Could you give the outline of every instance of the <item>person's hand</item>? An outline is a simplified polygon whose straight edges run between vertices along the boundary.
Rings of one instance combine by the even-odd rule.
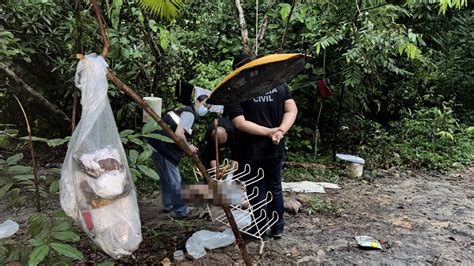
[[[277,127],[273,128],[268,128],[268,134],[267,136],[271,138],[273,138],[273,135],[280,129]]]
[[[195,146],[191,144],[190,146],[189,144],[189,147],[192,153],[196,154],[197,153],[199,149]]]
[[[279,144],[281,140],[284,136],[283,131],[281,130],[277,130],[279,131],[274,132],[271,137],[273,142],[275,145]]]

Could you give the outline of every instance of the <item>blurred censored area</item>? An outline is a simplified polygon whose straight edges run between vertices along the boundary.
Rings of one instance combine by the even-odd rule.
[[[239,182],[233,181],[223,181],[217,183],[216,193],[206,184],[185,185],[181,191],[181,195],[182,199],[189,203],[208,203],[216,205],[238,205],[244,202],[246,195],[242,186]]]

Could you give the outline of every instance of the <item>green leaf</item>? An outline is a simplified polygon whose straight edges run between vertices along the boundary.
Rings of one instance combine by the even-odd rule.
[[[59,168],[50,168],[46,170],[49,171],[47,172],[54,174],[61,174],[61,169]]]
[[[18,165],[14,165],[8,168],[8,172],[12,174],[27,174],[32,173],[32,167],[28,166]]]
[[[112,26],[114,29],[118,29],[119,24],[120,20],[120,13],[123,2],[122,0],[113,0],[113,9],[111,13]]]
[[[120,132],[120,137],[125,138],[123,137],[127,137],[127,136],[132,134],[133,132],[134,134],[134,130],[128,129],[124,130]]]
[[[165,142],[174,143],[174,141],[170,138],[166,136],[160,134],[154,133],[150,134],[143,135],[145,136],[143,137],[150,138],[160,140]]]
[[[62,145],[66,143],[70,140],[70,137],[67,137],[63,139],[59,138],[48,140],[47,141],[47,145],[50,147],[56,147]]]
[[[29,240],[30,244],[34,247],[36,247],[46,244],[46,242],[44,238],[34,238]]]
[[[160,27],[160,34],[159,36],[160,40],[160,45],[164,50],[168,49],[170,42],[170,40],[169,35],[170,37],[169,31],[162,27]]]
[[[143,141],[139,140],[141,139],[135,138],[130,138],[129,140],[133,143],[141,146],[142,145],[144,144]]]
[[[16,175],[12,177],[17,181],[23,181],[30,180],[34,180],[34,175],[32,174],[28,174],[24,175]]]
[[[7,184],[0,188],[0,198],[2,198],[9,190],[13,185],[13,183],[7,183]]]
[[[53,223],[52,231],[55,232],[59,232],[69,230],[71,227],[71,225],[69,221],[61,220],[55,220]]]
[[[283,3],[279,5],[281,8],[280,12],[281,18],[284,21],[286,21],[290,12],[291,8],[291,5],[287,3]]]
[[[138,3],[139,7],[155,16],[159,16],[160,18],[169,19],[167,20],[177,17],[179,11],[184,5],[183,0],[139,0]]]
[[[161,128],[157,123],[157,122],[153,120],[149,120],[144,126],[142,129],[142,134],[148,134],[153,132],[157,130],[160,130]]]
[[[143,151],[139,156],[137,162],[144,162],[150,159],[153,152],[151,149],[147,149]]]
[[[148,24],[150,29],[154,32],[156,33],[159,29],[159,25],[154,19],[150,19]]]
[[[58,210],[53,212],[53,216],[58,219],[69,219],[69,218],[65,213],[63,210]]]
[[[43,245],[35,247],[29,257],[28,264],[30,266],[38,265],[40,263],[45,259],[49,252],[49,247],[46,245]]]
[[[28,224],[29,226],[28,231],[31,238],[34,238],[42,234],[44,235],[44,232],[49,232],[49,225],[47,220],[44,214],[38,213],[33,213],[28,220]]]
[[[59,192],[59,180],[54,180],[51,184],[49,189],[50,193],[51,194],[55,194]]]
[[[52,234],[51,234],[54,239],[65,241],[79,241],[80,239],[79,235],[71,231],[65,231],[61,232],[52,232]]]
[[[80,251],[73,247],[67,244],[57,243],[51,243],[51,245],[52,249],[56,251],[59,254],[69,257],[73,259],[82,260],[84,257],[82,253]]]
[[[113,266],[115,265],[113,261],[104,261],[106,262],[102,262],[98,264],[96,265],[98,266]]]
[[[141,172],[134,168],[130,168],[131,173],[134,179],[135,182],[138,178],[142,178],[142,176]]]
[[[139,155],[138,151],[132,149],[132,150],[129,151],[129,159],[131,163],[132,165],[133,163],[133,165],[137,163],[137,158],[138,160]]]
[[[143,165],[137,165],[137,166],[140,170],[141,171],[147,176],[157,181],[159,181],[159,176],[156,172],[156,171],[147,166]]]
[[[20,153],[16,154],[7,158],[6,163],[8,165],[12,165],[17,163],[22,159],[24,158],[23,153]]]

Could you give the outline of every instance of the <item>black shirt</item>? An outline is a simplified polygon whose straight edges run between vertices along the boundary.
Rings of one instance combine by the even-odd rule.
[[[181,159],[184,154],[184,152],[177,144],[173,143],[166,142],[156,139],[151,138],[147,138],[148,143],[160,154],[176,166],[178,165]],[[172,131],[175,132],[178,126],[178,125],[168,113],[163,116],[162,120],[167,124],[168,124]],[[196,116],[193,107],[189,106],[184,107],[173,111],[179,118],[182,112],[189,112],[195,116]],[[171,138],[164,130],[159,130],[154,132]],[[191,136],[186,130],[184,134],[189,143]]]
[[[279,127],[282,121],[285,108],[285,101],[293,98],[286,85],[281,85],[260,96],[254,98],[254,99],[243,102],[239,104],[226,105],[225,109],[231,120],[238,116],[243,115],[247,121],[250,121],[262,126],[270,128]],[[238,161],[261,160],[279,158],[283,157],[283,141],[276,145],[274,144],[269,136],[258,136],[236,130],[235,128],[235,133],[237,154],[241,156]]]

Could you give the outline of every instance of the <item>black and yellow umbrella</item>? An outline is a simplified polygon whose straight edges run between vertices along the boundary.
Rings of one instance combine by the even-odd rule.
[[[292,79],[303,69],[306,59],[304,54],[273,54],[261,57],[239,67],[228,75],[212,90],[207,103],[223,105],[241,102],[252,99],[263,94],[280,85],[288,82]]]

